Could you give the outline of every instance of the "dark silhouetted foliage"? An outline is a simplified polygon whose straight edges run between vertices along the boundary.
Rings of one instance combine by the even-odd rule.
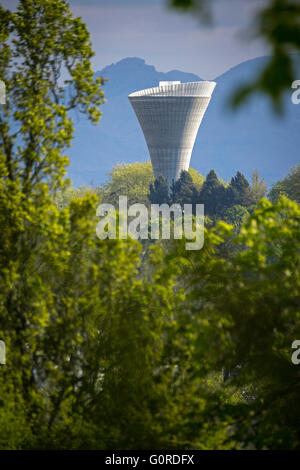
[[[150,183],[150,190],[149,199],[151,204],[159,204],[168,203],[169,201],[169,190],[168,185],[165,179],[161,174],[154,182],[154,184]]]
[[[188,171],[181,171],[180,177],[177,181],[173,182],[171,189],[171,194],[170,198],[172,203],[176,203],[180,204],[183,208],[184,204],[195,204],[197,197],[197,190],[194,184],[192,177]]]
[[[253,199],[250,186],[247,180],[243,174],[238,171],[235,177],[232,177],[230,184],[226,190],[226,205],[229,207],[237,205],[243,206],[247,207],[253,204]]]
[[[204,204],[205,214],[211,216],[215,216],[220,215],[223,210],[225,201],[225,188],[223,184],[219,180],[214,170],[211,170],[208,174],[199,194],[198,203]]]

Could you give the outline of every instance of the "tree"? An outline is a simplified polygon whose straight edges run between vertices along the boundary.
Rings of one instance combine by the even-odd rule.
[[[151,163],[152,162],[142,163],[135,162],[137,163],[129,164],[117,165],[114,167],[109,175],[109,180],[103,188],[103,202],[108,202],[118,207],[119,200],[119,196],[127,196],[129,205],[136,203],[140,203],[148,205],[149,186],[153,183],[154,179]]]
[[[13,306],[23,313],[27,326],[20,334],[17,316],[4,304],[6,292],[1,291],[0,334],[5,338],[9,354],[7,366],[0,378],[0,397],[5,404],[0,413],[0,444],[3,448],[40,449],[109,449],[185,448],[194,445],[201,448],[218,445],[222,449],[228,423],[221,423],[216,430],[215,422],[209,424],[199,411],[209,406],[207,394],[220,386],[218,377],[194,379],[198,364],[190,362],[194,347],[195,335],[190,328],[188,311],[182,310],[183,291],[176,285],[179,271],[177,264],[165,263],[162,251],[156,246],[151,252],[153,274],[149,280],[140,278],[141,244],[132,240],[95,240],[95,214],[96,194],[87,193],[81,197],[72,199],[67,206],[59,210],[51,203],[39,208],[43,225],[39,233],[39,245],[29,252],[25,268],[26,282],[18,276],[13,282],[16,295],[22,290],[20,296],[11,300]],[[6,284],[1,285],[8,291],[10,278],[7,272]],[[186,413],[194,417],[192,421],[186,420]],[[226,400],[232,401],[229,393]]]
[[[190,324],[191,331],[197,330],[198,339],[195,354],[201,364],[202,372],[224,368],[235,369],[236,374],[224,384],[242,391],[243,398],[230,405],[219,396],[219,405],[209,413],[210,418],[214,417],[217,423],[220,419],[232,423],[233,439],[245,448],[266,449],[300,449],[299,421],[300,417],[299,394],[299,368],[292,362],[293,342],[300,337],[299,305],[300,297],[299,229],[300,217],[299,205],[282,197],[275,206],[265,199],[259,201],[257,210],[246,220],[234,242],[241,248],[230,257],[223,258],[222,247],[228,238],[232,238],[232,227],[222,222],[205,234],[206,242],[201,254],[177,250],[173,255],[173,262],[179,264],[181,255],[189,260],[184,263],[186,279],[189,289],[184,310],[192,307],[194,327]]]
[[[282,107],[282,101],[286,90],[290,90],[293,81],[298,79],[297,70],[297,55],[290,52],[300,52],[300,24],[299,20],[300,16],[300,6],[298,0],[268,0],[267,4],[263,7],[255,17],[250,30],[252,37],[263,39],[270,49],[270,56],[268,62],[255,78],[252,83],[243,83],[232,98],[232,103],[234,107],[238,106],[252,94],[256,92],[266,94],[271,100],[275,109],[280,110]],[[212,20],[211,2],[207,0],[169,0],[170,5],[180,10],[186,10],[206,21]]]
[[[100,119],[99,105],[103,104],[102,78],[94,80],[90,60],[93,54],[88,31],[80,18],[73,18],[66,2],[59,0],[20,0],[16,13],[11,13],[0,6],[0,75],[6,86],[6,103],[0,109],[0,217],[1,223],[0,246],[0,277],[1,285],[0,318],[0,335],[6,342],[8,354],[7,367],[1,373],[1,399],[10,412],[1,423],[10,429],[15,426],[7,445],[16,448],[26,445],[32,438],[35,424],[50,425],[52,413],[57,413],[66,392],[60,385],[50,385],[57,366],[45,352],[45,330],[56,316],[59,296],[56,287],[50,281],[51,276],[59,276],[63,266],[68,267],[70,248],[65,243],[70,221],[65,211],[59,212],[52,202],[53,193],[67,184],[64,177],[68,160],[63,153],[70,144],[73,134],[73,123],[70,113],[74,108],[85,113],[94,124]],[[46,382],[46,376],[49,371],[49,389],[43,397],[40,392]],[[59,78],[62,71],[66,79]],[[62,380],[58,372],[57,381]]]
[[[154,184],[150,183],[150,189],[149,200],[151,204],[158,204],[169,203],[169,188],[167,183],[165,179],[161,174],[156,180],[155,178]]]
[[[225,210],[223,216],[224,221],[228,223],[234,227],[236,232],[238,233],[243,225],[247,219],[249,215],[249,212],[244,206],[236,205]]]
[[[280,196],[284,195],[293,200],[300,203],[300,163],[297,167],[293,167],[290,172],[283,180],[279,180],[278,182],[274,184],[269,193],[269,197],[272,202],[277,202]]]
[[[205,180],[205,178],[202,174],[198,172],[194,169],[190,167],[188,171],[191,176],[196,189],[199,192]]]
[[[253,203],[257,203],[258,201],[266,196],[267,190],[267,186],[263,179],[259,179],[259,175],[257,170],[255,170],[252,175],[251,194],[251,196]]]
[[[199,202],[205,205],[204,206],[205,214],[212,216],[217,216],[222,212],[225,202],[225,189],[223,185],[219,180],[214,170],[211,170],[208,174],[199,194]]]
[[[190,332],[186,328],[179,345],[176,335],[178,331],[174,316],[178,310],[182,295],[174,286],[178,271],[174,266],[167,270],[161,264],[163,256],[160,250],[153,252],[153,280],[140,280],[140,243],[130,240],[97,240],[95,235],[97,194],[84,190],[80,197],[60,198],[65,185],[63,178],[67,161],[61,154],[72,139],[73,125],[69,112],[75,107],[86,112],[94,122],[99,118],[98,106],[102,101],[101,80],[94,81],[90,65],[91,51],[88,33],[80,19],[72,17],[65,2],[50,0],[20,1],[17,13],[12,14],[1,9],[2,37],[1,72],[8,83],[9,100],[1,115],[0,179],[0,335],[7,347],[7,363],[0,376],[0,447],[13,449],[70,448],[86,449],[187,447],[189,442],[199,443],[185,420],[184,410],[188,408],[190,414],[205,404],[205,398],[199,398],[198,387],[188,369]],[[68,91],[62,90],[58,82],[59,67],[67,69],[71,77]]]
[[[252,196],[250,185],[245,177],[242,173],[238,171],[235,177],[232,177],[230,184],[226,190],[226,203],[229,207],[235,205],[239,205],[247,207],[254,203]]]
[[[102,199],[103,192],[102,188],[96,188],[89,186],[84,185],[77,188],[70,186],[62,188],[56,191],[53,197],[53,201],[59,209],[66,207],[68,207],[70,203],[73,199],[80,198],[88,194],[95,195],[98,199],[99,204]]]
[[[62,184],[62,179],[68,159],[61,154],[70,143],[73,135],[73,124],[69,112],[75,108],[87,114],[90,120],[96,124],[100,117],[99,105],[103,102],[102,77],[94,80],[90,60],[93,55],[87,29],[79,18],[72,18],[67,3],[61,0],[55,1],[39,0],[35,2],[21,0],[16,13],[11,13],[1,8],[1,79],[6,83],[7,104],[1,108],[0,129],[2,158],[6,167],[7,176],[10,181],[19,182],[23,192],[29,193],[39,183],[47,181],[53,189]],[[64,68],[68,75],[65,80],[59,80]],[[72,85],[66,89],[62,85]]]
[[[95,119],[102,96],[99,82],[93,81],[90,65],[91,50],[86,29],[79,19],[72,19],[65,2],[51,0],[21,1],[16,15],[1,10],[3,43],[0,69],[11,75],[8,107],[2,110],[0,142],[0,338],[6,342],[7,362],[0,373],[0,449],[174,449],[299,448],[299,374],[291,359],[291,344],[299,335],[300,270],[299,259],[299,232],[300,212],[298,204],[283,198],[274,205],[264,199],[258,202],[258,209],[244,221],[237,237],[228,223],[220,222],[205,232],[205,243],[201,252],[185,251],[185,240],[174,240],[168,253],[153,243],[148,260],[151,276],[142,269],[142,245],[136,240],[98,240],[95,235],[98,194],[90,190],[63,192],[66,185],[63,180],[66,161],[61,153],[72,137],[70,111],[75,105]],[[202,189],[206,194],[208,207],[218,212],[225,189],[211,170]],[[62,91],[58,98],[65,104],[56,103],[53,66],[61,60],[73,78],[69,96]],[[223,383],[221,368],[233,368],[239,372]],[[228,240],[240,248],[223,256]],[[12,60],[16,61],[23,75],[14,75]],[[242,208],[231,209],[239,218]]]
[[[184,204],[194,204],[198,193],[194,184],[192,177],[188,171],[181,171],[180,178],[173,183],[171,189],[171,199],[172,203],[178,203],[183,207]]]

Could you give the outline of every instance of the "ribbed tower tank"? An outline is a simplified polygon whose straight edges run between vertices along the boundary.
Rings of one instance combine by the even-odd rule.
[[[213,93],[216,83],[211,81],[203,81],[184,83],[177,81],[170,82],[159,82],[159,86],[134,92],[128,96],[142,129],[149,151],[155,178],[163,174],[169,186],[179,178],[182,170],[188,170],[194,144],[198,130]]]

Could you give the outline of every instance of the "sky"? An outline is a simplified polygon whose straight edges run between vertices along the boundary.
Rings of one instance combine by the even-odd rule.
[[[253,16],[268,0],[208,0],[213,7],[213,23],[211,27],[201,24],[199,19],[185,13],[180,13],[167,7],[168,0],[69,0],[71,10],[75,16],[81,16],[88,26],[90,32],[95,54],[93,61],[94,70],[99,70],[126,57],[139,57],[145,59],[148,64],[155,66],[158,71],[166,72],[170,70],[176,69],[197,74],[204,79],[213,79],[237,64],[249,59],[269,54],[267,46],[258,40],[250,40],[249,25]],[[18,1],[12,0],[0,0],[1,5],[14,9]]]

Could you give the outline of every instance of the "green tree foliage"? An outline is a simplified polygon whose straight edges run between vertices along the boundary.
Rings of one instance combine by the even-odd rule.
[[[35,417],[47,424],[47,417],[42,418],[41,411],[46,403],[38,392],[45,385],[48,369],[50,384],[52,371],[51,359],[45,353],[45,329],[56,314],[59,296],[55,286],[49,282],[51,275],[58,278],[64,262],[67,270],[70,247],[64,246],[67,218],[64,212],[59,213],[52,201],[51,191],[65,186],[63,179],[68,160],[63,154],[73,135],[73,124],[69,113],[73,108],[85,113],[94,124],[100,119],[99,105],[103,102],[102,79],[94,80],[90,60],[93,54],[87,29],[80,18],[73,18],[66,2],[48,0],[28,1],[20,0],[16,13],[11,13],[0,6],[1,37],[0,66],[1,79],[6,83],[7,101],[0,111],[0,216],[1,222],[0,247],[0,276],[1,290],[0,313],[0,334],[7,346],[7,367],[1,371],[1,443],[2,447],[17,448],[21,445],[26,446],[35,425]],[[51,390],[52,385],[45,394],[49,393],[49,401],[60,401]],[[63,86],[71,83],[72,87],[66,92]],[[59,81],[62,70],[67,78]],[[51,408],[46,409],[45,413],[52,413]]]
[[[136,203],[141,203],[147,206],[151,203],[168,203],[169,199],[169,189],[162,176],[158,180],[154,182],[154,177],[151,162],[141,163],[136,162],[132,164],[120,164],[115,166],[110,173],[108,182],[104,185],[96,189],[97,192],[104,202],[113,203],[117,208],[120,195],[127,195],[129,205]],[[204,177],[194,169],[190,168],[189,172],[195,187],[195,191],[200,189],[204,181]]]
[[[281,195],[286,195],[290,199],[300,203],[300,163],[297,167],[293,167],[290,172],[283,180],[279,180],[271,189],[269,193],[269,197],[272,202],[276,202]]]
[[[205,180],[205,177],[200,173],[194,169],[190,167],[188,171],[192,178],[192,179],[197,191],[199,192]]]
[[[67,190],[63,180],[67,159],[62,155],[72,136],[73,124],[69,112],[76,106],[95,122],[99,117],[99,106],[102,102],[101,80],[94,81],[90,65],[91,51],[88,33],[80,19],[71,17],[66,2],[58,0],[21,1],[15,15],[1,9],[1,40],[0,69],[4,79],[10,77],[8,106],[1,109],[0,146],[0,339],[6,342],[7,362],[0,370],[0,449],[177,449],[300,448],[299,370],[291,361],[292,342],[300,337],[299,204],[281,197],[275,205],[263,198],[252,215],[247,216],[245,206],[233,206],[224,214],[240,231],[222,221],[206,232],[202,251],[185,251],[185,240],[173,240],[165,252],[157,243],[151,246],[148,257],[142,257],[143,245],[134,239],[99,240],[96,236],[96,208],[100,197],[123,195],[124,187],[131,202],[147,195],[152,176],[150,164],[143,166],[142,178],[138,179],[140,167],[118,168],[101,194],[89,188]],[[212,215],[223,211],[224,187],[212,170],[201,189]],[[57,69],[58,63],[70,73],[70,95],[59,89]],[[183,196],[191,186],[188,174],[183,174]],[[221,370],[225,368],[234,372],[224,384]],[[240,198],[247,184],[235,184]],[[129,192],[124,171],[135,188]],[[230,252],[223,249],[234,244],[239,248]]]
[[[239,170],[234,178],[233,176],[229,185],[226,189],[226,203],[229,207],[234,205],[249,206],[253,204],[253,199],[251,189],[249,184],[247,180],[243,174]]]
[[[150,189],[149,200],[151,204],[158,204],[169,203],[169,188],[167,183],[165,179],[161,174],[154,182],[150,184]]]
[[[292,82],[298,78],[298,58],[296,52],[300,53],[300,6],[298,0],[269,0],[268,4],[262,10],[255,19],[255,28],[252,34],[263,39],[270,49],[270,58],[264,69],[259,73],[254,82],[244,84],[237,92],[233,98],[232,102],[233,106],[237,106],[255,92],[257,92],[268,95],[273,103],[274,109],[278,111],[282,110],[285,91],[291,89]]]
[[[69,186],[61,188],[55,191],[53,197],[53,201],[57,207],[61,209],[61,208],[68,207],[70,203],[73,199],[79,198],[89,194],[97,196],[99,204],[102,199],[103,193],[103,188],[96,188],[89,186],[84,185],[77,188]]]
[[[127,164],[117,165],[114,167],[109,175],[109,180],[103,188],[103,202],[107,202],[112,204],[116,207],[118,207],[119,200],[119,196],[127,196],[129,205],[136,203],[141,203],[147,205],[149,204],[148,199],[150,184],[154,182],[153,172],[151,162],[141,163],[137,162],[133,164]]]
[[[253,203],[257,203],[258,201],[266,196],[267,192],[267,186],[263,179],[260,179],[257,169],[252,173],[251,190],[251,198],[253,202]]]
[[[52,187],[61,185],[68,159],[61,154],[70,143],[73,135],[73,125],[69,111],[75,108],[87,114],[90,120],[96,124],[100,117],[99,105],[103,102],[102,78],[94,80],[90,60],[93,55],[87,29],[80,18],[72,18],[65,1],[25,1],[21,0],[16,13],[11,13],[0,6],[1,36],[0,65],[0,79],[6,83],[7,104],[2,106],[0,119],[1,153],[9,180],[22,187],[22,191],[28,194],[37,184],[47,180]],[[62,72],[67,74],[67,79],[60,81],[59,79]],[[66,90],[62,85],[73,84]]]
[[[239,232],[244,222],[246,221],[249,214],[248,210],[243,206],[239,205],[235,205],[231,207],[226,209],[223,214],[223,220],[228,223],[234,227],[236,232]]]
[[[191,424],[186,419],[187,412],[191,416],[198,410],[206,409],[208,392],[220,383],[218,378],[194,380],[195,367],[190,363],[193,334],[187,324],[183,329],[181,324],[183,291],[175,286],[179,270],[174,264],[163,263],[163,253],[158,248],[152,253],[153,275],[149,281],[139,279],[141,245],[137,241],[123,240],[97,240],[95,236],[95,215],[96,195],[89,194],[72,200],[68,207],[58,210],[50,199],[39,205],[32,204],[30,214],[36,223],[31,224],[30,240],[39,242],[14,259],[14,271],[2,268],[0,333],[7,345],[7,364],[1,372],[0,385],[2,403],[0,425],[1,447],[6,448],[130,449],[137,448],[184,448],[192,444],[204,448],[222,444],[227,427],[226,421],[216,431],[199,413]]]
[[[254,38],[262,39],[270,49],[270,57],[265,67],[258,73],[253,82],[241,84],[240,88],[233,97],[232,102],[233,106],[237,106],[255,92],[265,94],[270,97],[272,103],[277,110],[281,109],[284,92],[291,89],[291,85],[293,81],[299,78],[297,74],[298,70],[297,66],[298,62],[297,55],[291,52],[300,52],[300,6],[298,0],[269,0],[252,20],[248,33]],[[169,5],[182,11],[189,11],[193,14],[204,20],[213,20],[211,12],[211,2],[208,0],[169,0]]]
[[[201,189],[198,200],[200,203],[204,204],[205,210],[205,214],[213,217],[219,215],[222,211],[224,206],[225,200],[225,188],[218,178],[214,170],[211,170],[208,174],[204,183]]]
[[[193,181],[191,174],[187,171],[181,171],[180,178],[173,183],[171,189],[171,199],[172,203],[178,203],[183,207],[184,204],[195,204],[198,193]]]
[[[192,321],[197,332],[196,357],[202,365],[202,372],[223,367],[236,371],[232,379],[225,383],[238,387],[244,398],[232,405],[221,400],[219,409],[210,416],[233,423],[234,440],[243,446],[261,449],[300,449],[299,422],[300,417],[299,394],[299,367],[292,363],[292,342],[300,336],[300,324],[299,311],[300,289],[299,237],[300,211],[298,204],[281,198],[275,206],[263,198],[252,216],[247,219],[235,241],[240,248],[231,258],[222,258],[222,246],[232,235],[232,227],[222,222],[214,229],[206,233],[206,242],[201,254],[179,250],[184,259],[191,258],[185,269],[189,284],[189,294],[186,299],[186,310],[192,307]],[[174,255],[174,263],[179,264],[180,257]]]

